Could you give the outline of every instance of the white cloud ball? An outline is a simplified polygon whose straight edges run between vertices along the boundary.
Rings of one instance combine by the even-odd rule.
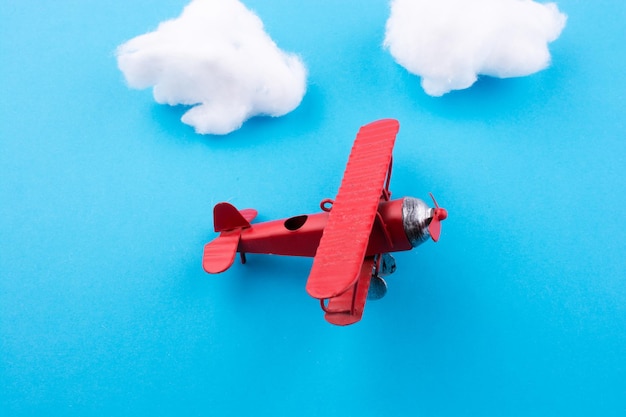
[[[384,44],[396,61],[410,72],[422,76],[422,86],[428,95],[440,96],[452,90],[468,88],[476,81],[479,74],[503,78],[529,75],[547,67],[551,61],[547,43],[557,39],[565,25],[566,16],[560,12],[554,3],[542,4],[529,0],[392,0]]]
[[[299,57],[281,51],[264,30],[262,20],[237,0],[193,0],[178,18],[160,23],[156,31],[133,38],[119,47],[117,51],[118,64],[130,87],[141,89],[153,86],[154,97],[157,102],[172,105],[180,104],[194,106],[181,117],[184,123],[194,126],[198,133],[209,134],[227,134],[239,128],[245,120],[256,115],[281,116],[293,110],[300,104],[306,89],[306,69]]]

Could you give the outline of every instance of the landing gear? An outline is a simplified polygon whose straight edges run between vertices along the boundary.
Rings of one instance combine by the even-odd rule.
[[[387,286],[386,281],[381,277],[387,276],[395,272],[396,268],[396,262],[392,255],[388,253],[384,253],[377,256],[376,262],[373,269],[367,298],[370,300],[377,300],[383,298],[387,291]]]
[[[373,275],[370,282],[370,285],[367,297],[368,300],[376,300],[380,299],[384,297],[387,291],[387,285],[384,279],[377,275]]]

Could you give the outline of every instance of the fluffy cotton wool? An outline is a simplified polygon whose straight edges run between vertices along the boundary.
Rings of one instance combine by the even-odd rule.
[[[554,3],[542,4],[529,0],[392,0],[391,11],[386,27],[386,35],[384,43],[396,61],[410,72],[422,76],[422,86],[428,95],[440,96],[452,90],[469,88],[480,74],[503,78],[529,75],[547,67],[551,61],[547,44],[557,39],[565,25],[566,16],[560,12]]]
[[[123,73],[130,87],[140,89],[153,86],[154,99],[159,103],[194,106],[183,115],[182,121],[194,127],[199,134],[227,134],[239,128],[245,120],[256,115],[281,116],[293,110],[300,104],[306,89],[306,69],[299,57],[281,51],[264,30],[262,20],[237,0],[193,0],[178,18],[160,23],[156,31],[141,35],[126,42],[117,49],[118,66]]]

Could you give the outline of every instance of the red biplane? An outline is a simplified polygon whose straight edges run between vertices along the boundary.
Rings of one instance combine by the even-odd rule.
[[[337,325],[349,325],[361,320],[366,299],[379,299],[386,293],[386,284],[382,277],[395,271],[395,262],[389,253],[412,249],[431,237],[435,242],[440,238],[440,222],[448,217],[446,210],[439,207],[431,194],[435,207],[431,208],[420,199],[408,197],[391,201],[389,187],[392,163],[392,151],[399,126],[397,120],[385,119],[363,126],[357,134],[339,190],[335,200],[323,200],[320,205],[322,211],[316,214],[295,216],[287,219],[251,224],[257,213],[254,209],[238,210],[229,203],[219,203],[214,208],[214,228],[220,235],[204,247],[203,268],[207,273],[221,273],[234,263],[236,252],[240,253],[242,264],[246,261],[245,253],[275,254],[279,255],[313,257],[313,264],[306,286],[307,293],[319,300],[327,321]]]

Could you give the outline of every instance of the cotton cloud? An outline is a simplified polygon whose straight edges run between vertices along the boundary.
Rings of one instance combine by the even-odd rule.
[[[159,103],[193,106],[182,117],[183,122],[193,126],[199,134],[226,134],[239,128],[245,120],[256,115],[281,116],[293,110],[300,104],[306,89],[306,68],[298,57],[280,50],[264,30],[262,20],[237,0],[193,0],[178,18],[160,23],[156,31],[136,37],[121,45],[117,50],[118,65],[130,87],[140,89],[152,87],[155,100]]]
[[[469,88],[480,74],[503,78],[529,75],[547,67],[551,61],[547,44],[557,39],[565,25],[566,16],[560,12],[554,3],[542,4],[529,0],[392,0],[384,44],[396,61],[410,72],[422,76],[422,86],[428,95],[440,96],[452,90]]]

